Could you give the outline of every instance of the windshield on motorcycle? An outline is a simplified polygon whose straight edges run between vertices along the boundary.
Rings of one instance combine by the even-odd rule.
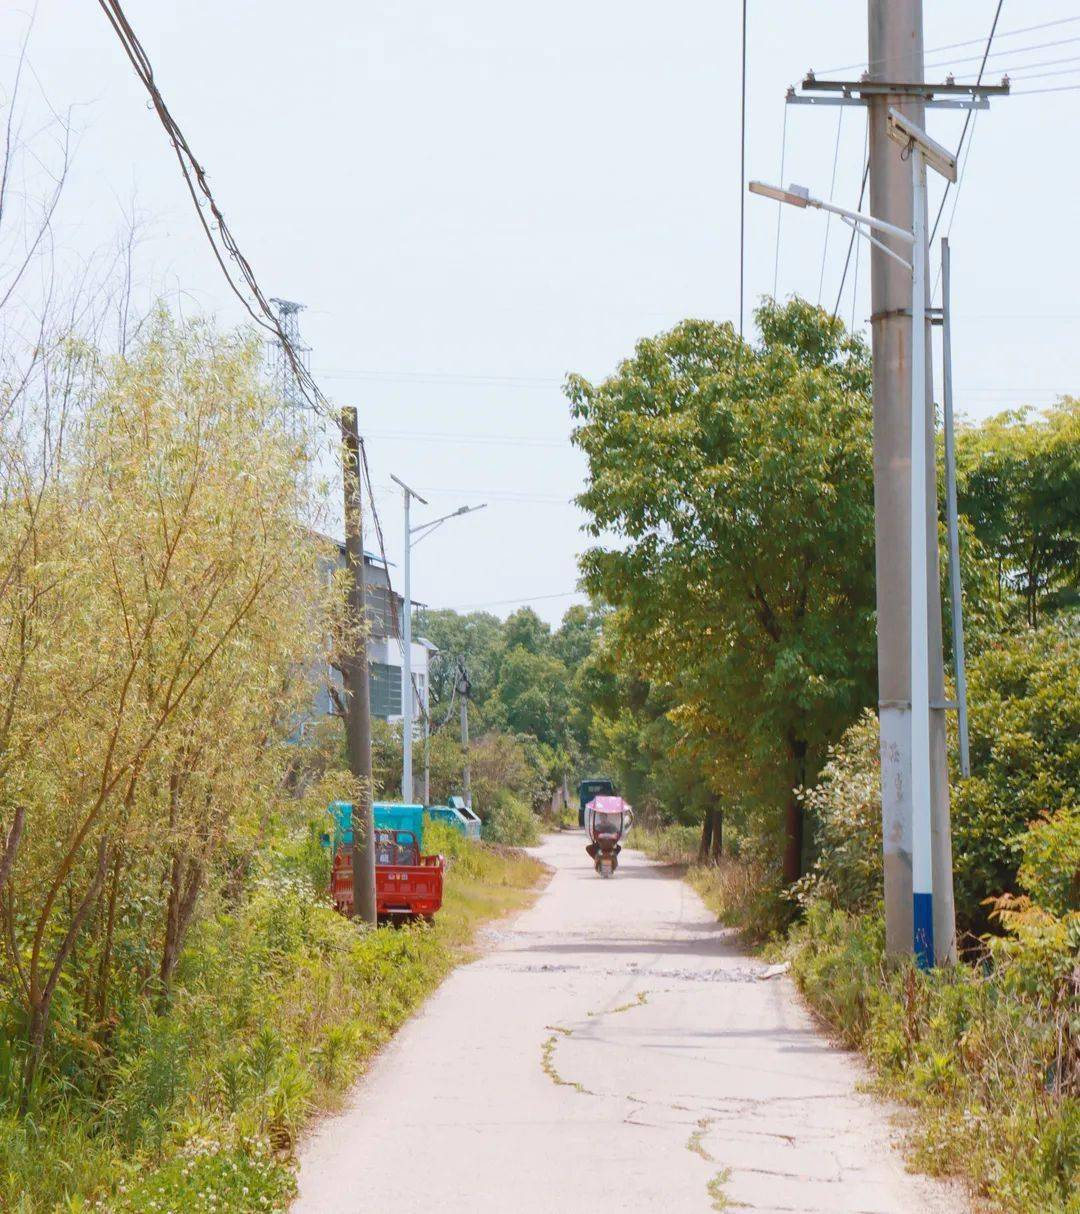
[[[622,813],[595,812],[593,819],[593,829],[595,834],[617,836],[622,833]]]

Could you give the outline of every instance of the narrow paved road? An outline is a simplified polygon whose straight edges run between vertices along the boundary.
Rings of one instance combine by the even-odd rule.
[[[961,1214],[967,1202],[935,1182],[905,1173],[888,1109],[855,1088],[863,1074],[853,1056],[835,1048],[817,1031],[786,977],[762,979],[765,966],[740,954],[691,889],[663,868],[630,851],[613,881],[601,881],[591,870],[579,832],[548,837],[538,853],[556,872],[534,908],[490,935],[493,946],[481,959],[455,972],[379,1058],[343,1113],[325,1121],[301,1148],[300,1190],[293,1214],[488,1214],[603,1214],[620,1211],[678,1214],[722,1209],[876,1214]]]

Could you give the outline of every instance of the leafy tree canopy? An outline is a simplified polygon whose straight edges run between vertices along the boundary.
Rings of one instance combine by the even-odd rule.
[[[596,597],[620,609],[620,634],[633,668],[673,699],[670,715],[711,749],[719,785],[741,785],[747,799],[773,805],[788,797],[787,876],[798,876],[802,811],[790,791],[816,773],[828,746],[873,698],[873,514],[869,356],[864,344],[824,311],[796,299],[783,306],[769,301],[758,310],[759,345],[742,342],[731,326],[688,320],[660,337],[643,340],[612,377],[597,386],[572,375],[568,389],[578,427],[574,438],[589,460],[589,483],[579,502],[589,513],[592,536],[613,536],[614,542],[593,547],[581,560],[585,584]],[[759,775],[750,786],[747,764]]]
[[[510,615],[503,626],[503,641],[506,652],[520,647],[532,654],[536,655],[546,652],[550,646],[551,628],[539,616],[533,608],[525,606]]]
[[[1044,613],[1080,602],[1080,400],[1068,396],[1042,412],[1026,409],[1005,412],[976,426],[962,426],[957,435],[958,507],[968,518],[979,541],[997,564],[999,593],[1018,596],[1027,622],[1034,627]]]

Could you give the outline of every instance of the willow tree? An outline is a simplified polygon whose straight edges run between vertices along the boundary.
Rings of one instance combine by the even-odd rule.
[[[760,343],[743,342],[730,325],[690,320],[657,337],[643,340],[610,378],[597,385],[572,375],[567,389],[578,426],[573,437],[588,459],[588,485],[578,500],[589,515],[589,531],[599,542],[581,558],[585,583],[592,595],[617,607],[622,653],[633,673],[655,685],[702,762],[703,777],[783,828],[783,877],[794,881],[802,869],[803,811],[797,790],[814,777],[830,745],[873,697],[875,652],[870,369],[866,346],[824,311],[797,300],[782,306],[768,301],[756,314]]]
[[[303,453],[284,433],[275,402],[259,384],[257,347],[241,338],[223,338],[203,324],[178,325],[162,313],[127,357],[99,364],[63,452],[44,481],[33,513],[16,491],[4,495],[0,529],[5,567],[18,573],[6,597],[0,651],[0,686],[21,683],[6,729],[15,741],[34,736],[33,749],[19,744],[0,768],[0,826],[21,829],[3,892],[5,975],[26,1008],[26,1093],[31,1091],[59,989],[69,1001],[76,946],[92,924],[98,961],[96,1012],[105,1011],[118,901],[151,890],[135,915],[125,916],[147,949],[161,950],[157,976],[165,992],[186,930],[216,856],[257,810],[271,776],[274,745],[291,727],[286,690],[307,667],[325,631],[313,543],[300,524]]]

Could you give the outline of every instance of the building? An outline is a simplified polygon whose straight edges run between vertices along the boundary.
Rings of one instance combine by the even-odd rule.
[[[404,663],[401,621],[405,600],[391,587],[388,569],[379,556],[364,551],[366,612],[369,626],[368,647],[371,715],[387,721],[400,722],[403,718],[402,676]],[[429,641],[414,636],[411,648],[411,662],[415,690],[412,715],[413,722],[421,720],[427,709],[429,692],[429,657],[438,650]],[[340,672],[330,667],[327,686],[319,687],[316,699],[316,715],[321,716],[336,712],[335,692],[340,693],[342,680]],[[323,562],[325,576],[329,578],[335,569],[343,569],[345,564],[344,543],[336,542],[336,557]]]

